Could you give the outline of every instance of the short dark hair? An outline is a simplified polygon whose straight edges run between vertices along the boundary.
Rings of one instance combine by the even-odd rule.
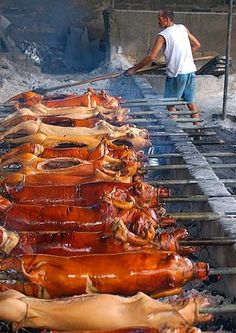
[[[170,19],[172,22],[174,19],[174,12],[170,9],[161,9],[160,12],[159,11],[161,17],[165,17]]]

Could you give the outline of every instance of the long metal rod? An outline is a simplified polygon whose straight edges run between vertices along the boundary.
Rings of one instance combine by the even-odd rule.
[[[226,143],[222,140],[206,140],[208,141],[200,140],[196,140],[192,141],[192,139],[190,142],[195,145],[216,145],[221,144],[219,145]],[[168,145],[172,145],[175,143],[173,142],[165,140],[167,141],[163,142],[158,142],[159,147],[160,146],[165,145],[163,146]],[[152,133],[151,132],[150,137],[158,137],[158,133]],[[189,139],[190,141],[190,138]]]
[[[156,137],[171,136],[188,136],[188,134],[184,132],[157,132],[153,133],[149,133],[150,136]]]
[[[187,169],[189,166],[185,164],[174,164],[172,165],[148,165],[143,167],[144,170],[172,170],[183,169]],[[236,163],[227,164],[223,164],[219,163],[220,164],[209,164],[210,167],[214,169],[231,168],[233,169],[236,168]]]
[[[156,115],[157,112],[161,112],[158,110],[156,111],[142,111],[132,112],[132,111],[127,115],[132,116],[141,116],[152,115]],[[178,111],[176,112],[171,112],[171,115],[191,115],[198,114],[199,112],[183,111]]]
[[[218,128],[219,126],[217,125],[207,126],[204,124],[199,125],[183,124],[183,126],[180,122],[178,125],[178,127],[184,130],[192,130],[203,129],[205,130],[214,128]],[[155,128],[157,131],[160,126],[163,130],[164,128],[164,126],[162,125],[152,125],[148,126],[148,125],[144,127],[149,130],[154,130]]]
[[[232,26],[233,6],[233,0],[229,0],[228,17],[227,28],[227,32],[226,51],[226,57],[225,72],[224,87],[223,104],[222,117],[224,121],[226,118],[227,107],[228,93],[228,80],[229,74],[230,58],[231,44]]]
[[[124,102],[120,104],[124,107],[131,107],[154,106],[170,106],[174,104],[175,105],[186,105],[187,103],[183,101],[152,101],[154,102],[150,101],[151,102],[146,101],[148,102],[140,102],[138,103]]]
[[[195,140],[191,142],[195,145],[216,145],[220,144],[220,145],[225,143],[225,141],[221,140],[210,140],[206,141],[202,140]]]
[[[226,274],[230,275],[232,274],[232,275],[236,274],[236,267],[223,267],[221,268],[210,268],[209,271],[209,275],[228,275]]]
[[[183,185],[195,185],[199,183],[197,182],[199,181],[190,179],[191,180],[185,179],[179,180],[175,180],[169,179],[171,180],[148,180],[148,183],[154,185],[170,185],[168,186],[174,185],[178,185],[176,186]],[[220,179],[221,182],[227,184],[236,184],[236,179]]]
[[[236,312],[236,304],[222,304],[224,305],[209,306],[200,308],[199,311],[199,313],[206,314],[219,314]]]
[[[151,100],[151,102],[154,101],[154,102],[159,101],[157,102],[162,101],[160,102],[164,101],[181,102],[185,101],[181,98],[176,98],[172,97],[168,98],[163,98],[160,97],[156,98],[152,98],[148,99],[144,98],[140,98],[134,99],[126,100],[123,102],[121,102],[121,104],[126,103],[137,103],[144,102],[149,103]]]
[[[231,246],[235,244],[236,242],[236,238],[220,238],[214,237],[216,238],[200,239],[192,239],[180,240],[179,243],[182,246]]]
[[[179,123],[179,122],[186,123],[193,123],[198,122],[202,122],[204,121],[200,118],[189,118],[191,119],[187,118],[178,118],[174,120]]]
[[[165,153],[167,154],[162,153],[158,154],[154,153],[155,154],[148,154],[147,157],[150,158],[168,158],[175,157],[173,158],[183,157],[183,155],[179,153]],[[235,153],[227,152],[212,152],[208,153],[203,153],[201,154],[205,157],[235,157],[236,155]]]
[[[171,217],[172,217],[179,221],[199,220],[204,221],[208,221],[217,219],[222,218],[224,218],[229,216],[225,213],[219,214],[220,213],[208,212],[191,212],[187,213],[183,212],[170,212]]]
[[[208,201],[211,197],[203,195],[194,195],[196,196],[180,197],[173,197],[175,196],[168,198],[162,198],[161,197],[160,202],[166,202],[164,203],[173,202],[195,202]],[[236,198],[236,195],[231,195],[230,197]]]

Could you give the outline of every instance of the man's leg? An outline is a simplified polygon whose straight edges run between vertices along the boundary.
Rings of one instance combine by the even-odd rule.
[[[176,76],[178,77],[166,77],[165,86],[164,98],[177,98],[175,99],[181,98],[185,87],[185,81],[183,80],[181,75]],[[166,108],[171,112],[176,112],[176,108],[175,105],[170,105]],[[173,119],[177,119],[177,115],[172,115],[171,118]]]
[[[192,113],[191,117],[195,119],[200,119],[200,115],[198,111],[197,105],[194,102],[195,98],[196,84],[196,77],[195,73],[191,73],[186,76],[187,81],[186,82],[186,86],[183,95],[184,100],[187,101],[187,106],[188,108]],[[199,122],[194,122],[195,125],[199,125]]]
[[[176,112],[176,108],[174,104],[173,106],[167,106],[168,111],[171,113],[172,112]],[[171,115],[171,118],[176,120],[177,119],[177,115]]]
[[[194,113],[190,116],[195,119],[200,119],[200,113],[198,111],[197,105],[194,103],[188,103],[187,105],[189,110]],[[196,125],[197,125],[201,124],[198,122],[193,123]]]

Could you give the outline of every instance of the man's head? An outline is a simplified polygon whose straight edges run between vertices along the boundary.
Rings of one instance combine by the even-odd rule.
[[[161,28],[164,29],[172,25],[173,25],[174,18],[174,14],[172,10],[168,9],[163,9],[159,11],[158,16],[158,23]]]

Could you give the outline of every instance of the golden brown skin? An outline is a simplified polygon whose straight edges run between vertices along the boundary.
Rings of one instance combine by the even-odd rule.
[[[76,295],[85,293],[89,285],[91,290],[101,293],[108,293],[122,295],[133,295],[141,290],[150,295],[155,295],[180,288],[189,281],[196,278],[206,279],[208,275],[208,264],[200,262],[195,264],[185,257],[166,251],[160,251],[150,252],[138,251],[125,253],[111,254],[84,255],[76,257],[64,257],[45,255],[23,255],[17,258],[8,258],[1,261],[1,271],[14,269],[18,272],[22,272],[26,279],[35,285],[34,290],[34,294],[28,294],[24,287],[24,283],[20,282],[11,285],[12,288],[25,293],[30,296],[41,297],[56,297]],[[6,285],[1,284],[2,288]]]
[[[123,161],[107,156],[103,156],[99,159],[90,161],[82,160],[78,158],[70,157],[45,158],[39,157],[31,153],[23,153],[8,159],[0,163],[0,168],[2,168],[5,175],[12,173],[11,165],[17,165],[18,169],[17,170],[24,174],[38,174],[47,173],[49,177],[51,173],[57,174],[61,173],[69,175],[73,175],[83,177],[95,177],[98,169],[107,175],[113,177],[115,181],[118,177],[126,176],[131,177],[139,173],[141,166],[140,162],[130,161]]]
[[[1,162],[7,161],[7,160],[12,158],[18,156],[19,154],[30,153],[43,158],[70,157],[78,158],[82,160],[87,160],[87,161],[100,159],[106,155],[116,159],[129,162],[145,162],[144,152],[136,152],[124,145],[119,146],[115,145],[110,142],[106,140],[102,140],[97,146],[91,148],[89,147],[77,147],[53,148],[47,148],[40,144],[30,143],[26,143],[12,149],[4,154],[1,158]]]
[[[5,178],[2,182],[2,186],[14,201],[20,203],[43,204],[54,204],[58,203],[63,204],[71,204],[87,207],[95,205],[99,203],[105,194],[109,197],[115,193],[117,201],[122,201],[130,202],[131,206],[146,208],[154,208],[159,206],[159,198],[168,197],[170,191],[162,187],[156,188],[146,183],[139,180],[132,183],[115,181],[111,179],[109,180],[108,176],[98,178],[99,173],[93,180],[90,176],[88,179],[79,177],[60,174],[51,174],[49,178],[42,174],[30,175],[23,175],[18,173],[14,173]]]
[[[109,109],[117,109],[119,106],[120,98],[113,97],[108,95],[103,91],[99,93],[89,87],[87,91],[84,95],[63,95],[49,96],[45,97],[39,94],[32,92],[28,92],[22,93],[9,99],[6,103],[17,102],[21,106],[26,107],[30,107],[36,104],[40,103],[44,104],[47,108],[66,107],[82,106],[91,107],[102,106]]]
[[[42,328],[51,330],[68,331],[102,331],[121,330],[129,327],[158,329],[158,332],[190,333],[191,332],[183,329],[199,322],[205,322],[211,319],[211,315],[203,315],[199,314],[199,308],[209,304],[206,298],[197,298],[171,304],[153,300],[146,295],[140,292],[134,296],[127,298],[111,295],[87,295],[75,296],[67,299],[47,300],[40,300],[28,297],[13,290],[4,291],[0,296],[0,319],[14,323],[13,328],[16,330],[21,327]],[[149,333],[154,331],[147,330]]]
[[[162,232],[155,237],[155,229],[154,235],[146,234],[146,238],[143,238],[137,234],[135,234],[128,229],[121,220],[116,219],[112,226],[112,230],[104,232],[78,232],[74,231],[70,232],[18,232],[9,231],[0,226],[0,250],[6,255],[15,256],[25,254],[48,254],[60,256],[76,256],[86,254],[118,253],[131,251],[144,250],[154,251],[159,250],[164,250],[184,253],[185,249],[178,245],[179,240],[188,235],[186,230],[178,229],[174,232]],[[168,237],[168,242],[165,241]],[[128,227],[127,221],[125,222]],[[189,248],[186,249],[190,252]]]

